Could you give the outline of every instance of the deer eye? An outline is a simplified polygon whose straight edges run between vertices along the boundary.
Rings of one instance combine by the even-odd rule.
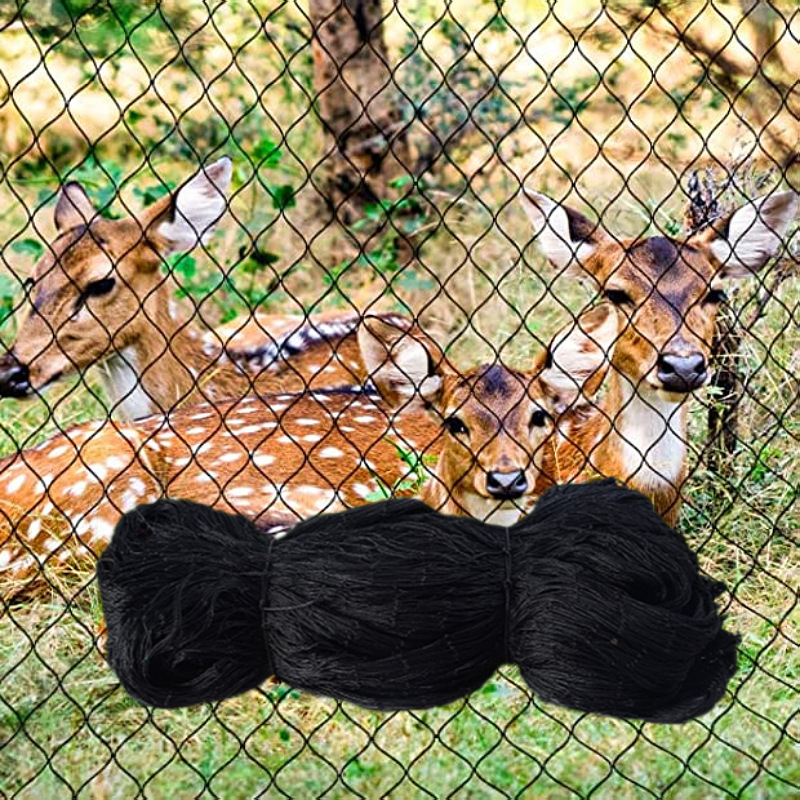
[[[538,409],[533,412],[531,417],[530,424],[533,427],[543,427],[547,424],[549,417],[548,413],[541,409]]]
[[[603,293],[603,297],[608,300],[616,306],[633,303],[630,297],[625,291],[616,289],[606,289]]]
[[[110,293],[115,284],[115,278],[111,277],[106,278],[91,282],[87,285],[83,291],[84,297],[95,297],[104,295]]]
[[[456,416],[450,416],[444,420],[444,426],[451,435],[464,435],[469,433],[467,426]]]
[[[720,289],[711,289],[705,297],[703,301],[705,303],[717,305],[727,302],[728,298],[726,292]]]

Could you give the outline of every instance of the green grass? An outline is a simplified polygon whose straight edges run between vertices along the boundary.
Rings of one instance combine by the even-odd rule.
[[[69,609],[57,603],[15,607],[0,623],[0,687],[0,792],[19,798],[78,796],[127,799],[141,788],[147,796],[159,798],[283,796],[378,797],[434,797],[587,796],[610,798],[669,797],[792,797],[788,783],[800,782],[800,767],[793,751],[798,723],[791,722],[790,693],[783,681],[799,675],[800,655],[779,640],[746,638],[742,667],[723,703],[703,720],[673,727],[634,723],[580,714],[539,703],[530,697],[514,669],[507,668],[468,700],[430,711],[385,714],[306,695],[276,684],[217,705],[172,711],[143,709],[122,691],[95,646],[99,620],[94,587],[87,588]]]

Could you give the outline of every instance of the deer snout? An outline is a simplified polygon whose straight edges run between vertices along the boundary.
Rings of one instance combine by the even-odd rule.
[[[486,488],[489,495],[495,499],[504,500],[512,500],[517,499],[524,495],[529,486],[524,470],[519,469],[508,472],[491,471],[487,474],[486,483]]]
[[[708,377],[706,359],[702,354],[698,353],[687,355],[663,354],[658,357],[657,366],[657,374],[663,388],[672,392],[690,392],[704,385]]]
[[[29,395],[32,390],[28,366],[19,362],[13,354],[9,352],[0,359],[0,397],[23,398]]]

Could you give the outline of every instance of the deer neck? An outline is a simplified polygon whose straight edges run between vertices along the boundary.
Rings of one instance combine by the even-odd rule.
[[[610,377],[608,395],[604,404],[605,413],[610,417],[612,427],[596,448],[591,459],[593,467],[603,474],[617,477],[632,487],[651,497],[675,498],[686,476],[688,397],[675,400],[643,384],[636,386],[624,375],[615,370]]]
[[[145,321],[137,329],[128,332],[126,345],[113,353],[103,364],[103,380],[109,402],[120,417],[131,419],[167,411],[187,401],[214,400],[243,395],[247,390],[247,378],[218,348],[203,344],[201,334],[187,320],[180,320],[170,308],[165,297],[156,292],[154,308],[148,308],[148,302],[138,318]]]

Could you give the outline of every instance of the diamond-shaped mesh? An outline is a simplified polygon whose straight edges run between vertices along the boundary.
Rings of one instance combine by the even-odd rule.
[[[0,132],[2,213],[0,315],[0,798],[126,797],[793,797],[798,795],[797,491],[800,480],[798,219],[800,12],[791,0],[563,2],[356,0],[255,1],[7,0],[0,2]],[[174,711],[149,711],[127,698],[105,664],[102,613],[92,570],[121,512],[165,494],[207,502],[257,518],[267,535],[299,518],[396,494],[417,495],[445,510],[505,522],[529,509],[548,484],[613,474],[646,493],[697,550],[703,570],[726,583],[729,627],[742,633],[740,669],[718,709],[696,722],[670,727],[594,717],[539,703],[510,667],[464,702],[424,712],[381,714],[301,693],[277,683],[218,705]]]

